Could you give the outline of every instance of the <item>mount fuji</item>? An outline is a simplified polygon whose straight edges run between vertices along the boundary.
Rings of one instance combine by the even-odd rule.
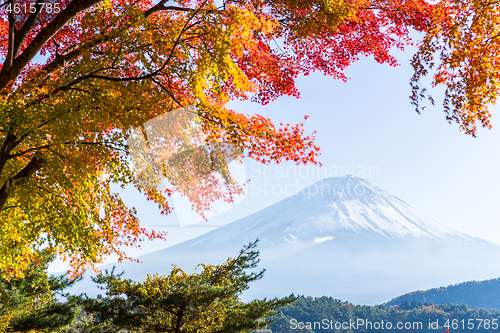
[[[258,267],[267,269],[264,278],[250,285],[250,289],[242,295],[243,300],[266,297],[286,296],[292,293],[313,296],[331,296],[359,304],[380,304],[392,298],[410,291],[452,284],[470,280],[490,279],[500,276],[500,246],[459,232],[444,226],[424,216],[396,197],[380,189],[363,179],[351,176],[325,179],[286,199],[253,214],[188,241],[139,257],[143,264],[129,263],[116,264],[118,271],[124,270],[126,277],[141,281],[149,274],[169,272],[172,264],[191,272],[198,263],[217,264],[237,255],[242,246],[259,238],[258,248],[261,260]],[[77,288],[90,289],[89,279],[84,279]],[[110,269],[112,265],[101,267]]]

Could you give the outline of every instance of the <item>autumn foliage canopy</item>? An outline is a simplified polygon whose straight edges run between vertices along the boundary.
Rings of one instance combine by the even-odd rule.
[[[445,85],[445,93],[443,107],[448,121],[458,123],[462,132],[475,136],[479,127],[491,128],[489,108],[496,103],[500,90],[500,2],[489,0],[470,1],[466,0],[444,0],[439,2],[435,9],[430,27],[412,61],[415,71],[411,83],[413,91],[411,99],[418,112],[425,108],[423,101],[428,98],[434,105],[434,100],[425,87],[421,82],[422,78],[432,73],[432,86]]]
[[[5,0],[0,8],[0,191],[0,270],[5,277],[18,275],[28,264],[34,247],[43,246],[70,258],[75,274],[113,254],[125,259],[124,246],[137,246],[142,239],[165,237],[141,227],[133,207],[127,207],[110,185],[133,185],[166,214],[170,211],[166,198],[174,189],[189,195],[195,208],[201,210],[218,197],[228,201],[242,189],[228,175],[212,173],[200,178],[190,166],[172,171],[172,188],[162,191],[135,180],[129,164],[130,151],[127,141],[133,131],[152,119],[182,107],[194,106],[206,142],[231,143],[248,157],[263,163],[286,161],[315,164],[320,149],[314,144],[314,134],[305,134],[302,124],[277,126],[264,116],[240,114],[226,107],[230,101],[250,99],[264,105],[283,95],[300,97],[294,82],[298,76],[318,71],[345,81],[344,70],[361,56],[372,56],[377,62],[397,65],[390,49],[401,48],[411,42],[409,34],[412,29],[429,34],[424,45],[432,45],[442,31],[429,28],[433,22],[442,26],[451,18],[464,25],[459,14],[421,0],[203,0],[154,1],[146,0],[50,0],[40,4],[29,0]],[[461,78],[446,74],[456,63],[445,59],[438,71],[437,83]],[[478,82],[497,80],[497,74],[482,74],[478,71],[467,75]],[[435,49],[421,50],[415,63],[425,67]],[[176,138],[163,142],[182,154],[184,147]],[[448,113],[469,128],[471,123],[460,111]],[[479,60],[478,66],[498,66],[498,61]],[[475,107],[475,100],[465,93],[469,101],[462,108]],[[481,92],[477,104],[492,96]],[[188,142],[191,148],[200,142]],[[419,88],[417,76],[413,82]]]

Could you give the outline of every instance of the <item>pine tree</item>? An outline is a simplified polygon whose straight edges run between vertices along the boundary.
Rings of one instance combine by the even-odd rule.
[[[86,311],[93,319],[79,325],[82,332],[118,332],[122,329],[144,332],[187,332],[210,333],[248,332],[263,328],[270,322],[264,319],[278,313],[275,309],[295,301],[293,297],[257,300],[246,303],[241,302],[238,296],[247,289],[249,283],[262,278],[264,271],[246,273],[257,266],[259,252],[255,250],[256,241],[245,247],[235,259],[229,258],[225,263],[218,265],[209,265],[201,264],[202,270],[189,275],[176,266],[169,274],[162,276],[157,275],[149,276],[142,283],[120,278],[123,273],[115,274],[114,269],[110,272],[106,271],[93,279],[106,291],[107,297],[102,300],[81,297],[80,302]]]
[[[37,251],[38,259],[30,264],[24,272],[24,278],[0,279],[0,332],[28,332],[32,331],[43,332],[54,332],[73,323],[79,312],[78,306],[71,302],[60,302],[57,297],[65,297],[63,290],[71,286],[82,278],[75,279],[70,281],[66,275],[54,276],[47,273],[49,263],[55,258],[54,254],[44,250]]]

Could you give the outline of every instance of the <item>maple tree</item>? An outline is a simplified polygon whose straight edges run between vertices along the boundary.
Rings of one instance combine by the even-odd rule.
[[[476,1],[454,0],[445,0],[438,3],[432,16],[432,23],[412,61],[415,72],[411,82],[413,92],[411,99],[419,113],[425,107],[421,102],[428,98],[434,105],[434,100],[421,82],[422,78],[433,72],[432,86],[445,85],[444,108],[448,122],[457,122],[463,132],[475,136],[478,126],[491,128],[489,107],[496,103],[500,89],[500,5],[499,1],[482,0]]]
[[[263,163],[289,161],[300,163],[315,163],[320,150],[314,143],[314,135],[305,135],[302,124],[274,124],[265,116],[240,114],[226,107],[229,101],[250,99],[263,105],[283,95],[300,97],[294,79],[317,70],[338,79],[346,80],[343,71],[361,55],[372,56],[378,63],[397,64],[390,52],[392,47],[402,48],[410,41],[409,30],[426,31],[434,7],[423,0],[224,0],[179,0],[174,2],[142,0],[48,0],[44,3],[27,0],[6,0],[0,6],[0,51],[3,61],[0,72],[0,267],[5,277],[20,275],[32,259],[34,246],[44,246],[70,258],[75,275],[113,253],[125,260],[124,246],[137,246],[142,239],[165,237],[141,227],[134,208],[126,206],[111,185],[133,185],[166,214],[170,211],[166,199],[173,190],[189,195],[196,210],[201,211],[218,198],[229,201],[242,190],[225,171],[221,158],[213,158],[226,152],[222,148],[202,170],[183,154],[189,149],[199,155],[208,155],[208,150],[199,148],[202,142],[232,145],[246,156]],[[130,166],[130,151],[127,141],[138,127],[147,132],[143,124],[170,111],[193,105],[200,122],[196,125],[202,135],[195,140],[179,142],[177,136],[168,141],[160,141],[177,161],[176,168],[167,169],[164,165],[152,165],[149,169],[171,175],[171,187],[164,191],[150,185],[158,179],[139,180]]]

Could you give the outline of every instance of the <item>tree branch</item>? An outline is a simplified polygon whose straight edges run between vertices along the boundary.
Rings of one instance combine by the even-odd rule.
[[[14,50],[16,55],[17,55],[21,47],[28,35],[35,25],[38,19],[40,14],[43,7],[42,8],[43,5],[37,3],[37,10],[33,13],[29,15],[29,16],[19,31],[17,31],[14,42]]]
[[[1,77],[1,72],[6,72],[10,71],[13,65],[14,60],[15,56],[15,41],[14,43],[15,37],[15,20],[13,11],[8,13],[8,21],[9,25],[8,32],[8,47],[6,59],[2,68],[0,75]],[[12,9],[14,6],[14,0],[7,0]]]
[[[119,151],[122,151],[129,154],[128,145],[124,144],[102,141],[104,142],[82,141],[69,141],[62,143],[65,145],[97,145]],[[22,151],[18,153],[8,155],[7,159],[9,160],[15,158],[37,151],[50,148],[56,144],[54,143],[44,145],[32,148]],[[124,146],[122,147],[119,146]]]
[[[36,55],[47,42],[49,40],[74,17],[79,13],[102,1],[103,0],[74,0],[57,16],[46,26],[44,27],[22,53],[19,57],[11,59],[13,60],[11,68],[4,65],[0,73],[0,89],[6,88],[19,76],[22,71]],[[12,43],[12,52],[15,46]]]
[[[174,6],[164,6],[164,3],[167,1],[163,1],[148,10],[144,12],[146,18],[159,11],[172,11],[193,12],[197,12],[201,11],[206,12],[211,12],[215,13],[217,12],[221,12],[221,10],[215,9],[206,9],[196,8],[198,9],[189,8]]]
[[[16,182],[26,179],[32,176],[35,172],[41,168],[43,163],[41,159],[38,158],[37,154],[35,154],[28,164],[13,177],[7,180],[0,189],[0,211],[2,210],[6,203],[8,199],[11,192],[13,186],[15,186]]]
[[[16,141],[16,136],[9,131],[6,135],[5,139],[2,146],[0,150],[0,175],[8,159],[9,154],[13,147]]]

